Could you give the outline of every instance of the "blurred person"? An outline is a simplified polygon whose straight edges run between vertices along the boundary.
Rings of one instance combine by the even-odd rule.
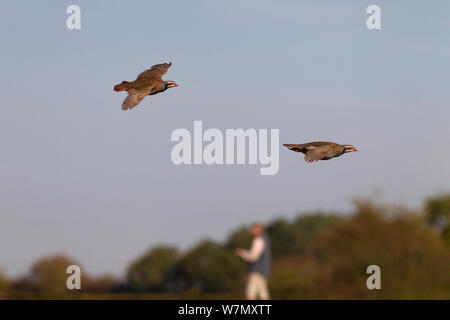
[[[253,239],[249,250],[245,250],[241,248],[236,248],[234,253],[248,263],[248,278],[246,288],[246,298],[249,300],[261,299],[265,300],[270,299],[269,291],[267,284],[267,280],[270,275],[271,263],[271,244],[268,235],[264,232],[264,228],[262,224],[254,223],[249,230],[252,235]]]

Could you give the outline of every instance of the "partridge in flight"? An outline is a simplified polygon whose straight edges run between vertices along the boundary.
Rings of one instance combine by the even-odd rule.
[[[164,63],[152,66],[151,68],[139,74],[136,80],[131,82],[126,81],[114,86],[114,91],[127,91],[128,95],[122,104],[122,110],[129,110],[136,106],[148,95],[153,95],[162,92],[170,88],[179,86],[173,81],[166,81],[162,80],[162,77],[167,71],[171,67],[172,63]]]
[[[320,160],[328,160],[337,157],[341,156],[342,154],[351,152],[358,151],[354,146],[350,145],[341,145],[336,143],[330,142],[309,142],[311,143],[299,144],[283,144],[292,151],[304,153],[306,162],[311,163]]]

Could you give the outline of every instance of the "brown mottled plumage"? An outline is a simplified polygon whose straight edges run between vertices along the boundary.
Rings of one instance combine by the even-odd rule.
[[[305,161],[311,163],[320,160],[328,160],[333,158],[338,157],[345,153],[356,151],[359,151],[351,145],[341,145],[336,143],[330,142],[309,142],[311,143],[299,144],[283,144],[288,148],[293,151],[300,152],[305,154]]]
[[[136,80],[132,82],[125,81],[113,87],[115,91],[127,91],[128,95],[122,105],[122,110],[127,110],[131,109],[137,105],[148,95],[153,95],[164,91],[170,88],[178,86],[174,81],[163,81],[162,77],[167,71],[171,67],[172,63],[166,63],[162,64],[158,64],[153,66],[149,69],[139,74]]]

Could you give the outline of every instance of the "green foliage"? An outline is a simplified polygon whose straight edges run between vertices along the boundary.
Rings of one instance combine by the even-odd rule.
[[[442,236],[446,243],[450,244],[450,195],[442,195],[430,198],[426,201],[425,206],[426,220],[432,225],[438,228],[442,231]]]
[[[228,238],[227,242],[225,243],[225,247],[230,250],[234,250],[236,248],[247,248],[251,245],[252,237],[247,227],[243,227],[239,229],[231,233],[231,234]]]
[[[270,224],[267,228],[267,232],[271,240],[272,250],[272,254],[274,258],[277,258],[285,256],[293,252],[295,244],[295,229],[287,220],[283,219],[277,219]]]
[[[0,269],[0,291],[1,291],[5,290],[8,286],[8,281],[6,277]]]
[[[204,292],[208,293],[225,292],[236,292],[242,285],[241,279],[245,270],[245,266],[238,258],[234,256],[232,252],[222,246],[210,241],[203,241],[198,245],[187,253],[178,265],[180,274],[186,281],[189,287],[194,287],[199,288]]]
[[[450,221],[450,195],[442,195],[436,197],[430,198],[426,201],[425,206],[426,216],[428,221],[432,224],[439,224],[443,219],[446,224]]]
[[[319,241],[315,250],[322,269],[321,275],[316,288],[324,297],[338,298],[379,298],[396,299],[403,298],[450,297],[450,276],[447,270],[450,265],[450,253],[441,240],[434,232],[420,223],[410,215],[399,215],[394,219],[387,219],[386,208],[381,208],[369,203],[358,204],[356,215],[349,221],[336,228]],[[366,285],[366,267],[373,264],[380,266],[382,274],[382,290],[368,291]]]
[[[442,237],[447,244],[450,244],[450,225],[449,225],[445,227],[442,232]]]
[[[344,218],[334,215],[326,214],[319,212],[299,216],[292,226],[295,231],[295,236],[292,254],[296,254],[301,255],[310,252],[313,248],[314,244],[329,231],[338,226],[344,222]]]
[[[172,247],[162,246],[152,249],[129,266],[127,276],[128,284],[133,291],[145,292],[146,291],[161,291],[163,285],[169,273],[173,270],[176,263],[179,258],[178,250]]]
[[[314,298],[314,289],[320,275],[320,267],[317,261],[313,257],[305,255],[307,256],[291,256],[280,259],[274,262],[274,264],[271,278],[269,280],[269,287],[271,292],[271,296],[277,299],[293,299]]]

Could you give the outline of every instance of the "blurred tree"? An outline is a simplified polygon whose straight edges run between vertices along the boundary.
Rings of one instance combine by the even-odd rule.
[[[286,219],[280,218],[270,223],[267,227],[267,232],[270,238],[272,247],[272,255],[274,259],[286,256],[292,253],[294,249],[295,245],[295,229]]]
[[[58,294],[68,292],[66,283],[67,279],[70,275],[66,273],[67,267],[71,265],[79,265],[72,259],[64,255],[55,255],[53,256],[45,257],[38,260],[32,265],[30,275],[25,279],[34,290],[46,293],[53,293]],[[81,275],[82,277],[82,286],[85,278],[82,271]]]
[[[405,209],[385,208],[374,205],[369,202],[358,202],[356,215],[350,220],[339,225],[317,242],[315,250],[316,256],[322,268],[316,288],[324,298],[377,298],[394,299],[409,298],[413,299],[432,298],[450,298],[450,275],[448,271],[450,264],[450,253],[441,238],[421,223],[411,215],[398,215],[393,219],[386,219],[386,211],[399,210],[404,213]],[[382,290],[368,290],[366,286],[366,268],[373,264],[381,266]]]
[[[447,243],[450,243],[450,195],[442,195],[433,197],[426,200],[425,207],[426,218],[429,223],[434,226],[438,228],[442,233],[443,238],[445,239]]]
[[[449,244],[450,244],[450,226],[446,226],[442,232],[442,236],[446,243]]]
[[[245,264],[238,259],[231,251],[221,246],[210,241],[203,241],[186,254],[179,264],[179,276],[185,278],[189,287],[195,287],[199,288],[204,292],[210,293],[223,292],[232,292],[242,288],[242,282],[245,269]]]
[[[234,250],[236,248],[247,248],[251,245],[252,237],[249,231],[248,227],[242,227],[237,230],[232,232],[228,238],[228,239],[225,244],[225,247],[230,250]]]
[[[330,214],[326,214],[322,212],[318,212],[314,213],[310,213],[301,215],[293,222],[294,244],[292,249],[292,253],[300,255],[310,251],[315,243],[328,231],[343,223],[345,219],[336,215]]]
[[[145,254],[129,266],[127,273],[127,278],[129,286],[132,290],[141,292],[148,291],[161,291],[167,276],[173,269],[176,263],[179,258],[179,254],[176,248],[165,246],[161,246],[152,249]]]
[[[434,224],[438,224],[443,218],[446,222],[450,220],[450,195],[442,195],[427,199],[425,204],[425,208],[428,221]]]
[[[300,256],[295,255],[278,260],[274,263],[272,275],[269,280],[269,287],[271,294],[271,296],[277,299],[291,299],[314,298],[320,299],[320,296],[314,296],[314,289],[320,275],[320,266],[315,258],[308,255]]]
[[[4,273],[0,270],[0,291],[2,291],[6,289],[7,289],[8,285],[8,281]]]

